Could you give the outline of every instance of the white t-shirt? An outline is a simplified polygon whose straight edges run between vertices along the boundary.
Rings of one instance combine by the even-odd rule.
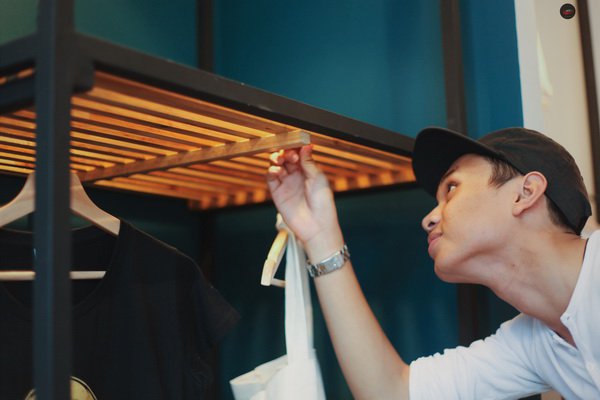
[[[419,358],[411,363],[410,374],[410,400],[451,399],[472,399],[477,400],[496,399],[515,399],[554,389],[567,399],[600,399],[600,230],[592,234],[588,241],[582,267],[574,291],[567,308],[560,319],[569,330],[577,347],[572,346],[541,322],[529,316],[522,314],[502,324],[496,333],[485,339],[476,341],[469,346],[446,350],[441,354]]]

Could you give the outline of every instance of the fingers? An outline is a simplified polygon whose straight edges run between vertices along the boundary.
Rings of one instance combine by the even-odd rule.
[[[314,179],[320,174],[320,170],[316,165],[312,157],[313,146],[311,145],[301,147],[299,154],[300,163],[308,179]]]
[[[286,163],[297,163],[299,159],[298,150],[296,149],[289,149],[287,150],[280,150],[276,152],[271,153],[269,157],[272,164],[277,165],[282,165]]]
[[[311,144],[297,149],[280,150],[269,155],[271,164],[267,173],[267,181],[283,180],[288,176],[300,170],[304,173],[306,178],[310,179],[314,179],[320,174],[320,170],[316,165],[312,157],[313,148]]]
[[[273,165],[282,167],[289,174],[296,172],[300,168],[299,163],[300,158],[298,153],[298,149],[289,149],[287,150],[281,150],[270,155],[270,160]]]
[[[272,165],[267,169],[266,180],[270,190],[273,191],[278,187],[288,174],[287,170],[281,166]]]

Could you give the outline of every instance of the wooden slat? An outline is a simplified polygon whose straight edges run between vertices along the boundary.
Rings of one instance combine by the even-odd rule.
[[[1,145],[0,147],[0,160],[7,159],[18,160],[26,162],[35,163],[35,157],[28,155],[23,155],[18,153],[1,151]]]
[[[124,137],[132,140],[150,143],[166,147],[182,150],[190,150],[205,146],[222,144],[214,141],[209,142],[204,140],[187,140],[192,138],[172,132],[168,132],[149,126],[145,126],[115,119],[77,110],[72,110],[72,121],[84,124],[90,120],[92,124],[82,129],[95,131],[95,126],[103,127],[108,129],[112,132],[122,132],[117,137]]]
[[[34,168],[34,164],[32,163],[22,161],[5,159],[0,159],[0,164],[5,165],[16,167],[27,168]]]
[[[215,175],[228,175],[245,180],[251,180],[264,182],[265,174],[267,168],[259,168],[249,167],[243,164],[229,163],[237,166],[235,168],[219,166],[215,161],[210,163],[206,163],[190,165],[188,169],[199,171],[203,171]]]
[[[239,162],[228,160],[218,160],[211,163],[207,165],[212,165],[224,168],[229,170],[230,172],[235,174],[240,173],[244,173],[265,174],[265,167],[257,167]]]
[[[118,166],[102,170],[97,170],[81,176],[82,181],[88,181],[157,170],[179,166],[183,166],[203,162],[209,162],[214,160],[231,158],[232,157],[272,151],[275,149],[296,147],[308,144],[310,140],[309,135],[303,131],[295,131],[289,133],[277,135],[265,138],[249,140],[245,142],[234,143],[205,149],[187,153],[178,154],[171,156],[152,159],[125,166]]]
[[[25,148],[8,145],[0,144],[0,150],[7,151],[5,152],[9,152],[12,154],[20,154],[35,155],[35,149],[29,148]]]
[[[95,87],[86,96],[93,99],[98,98],[110,103],[124,107],[133,107],[134,110],[142,110],[155,113],[160,116],[167,116],[176,117],[184,121],[198,122],[207,126],[224,128],[234,132],[247,135],[250,137],[263,137],[272,135],[272,133],[233,123],[201,114],[147,100],[141,97],[135,97],[115,91],[109,90],[99,87]]]
[[[192,124],[178,121],[172,118],[167,118],[133,110],[125,109],[98,101],[94,101],[87,99],[85,95],[74,96],[72,104],[85,110],[91,110],[102,113],[106,115],[112,115],[125,120],[136,121],[150,124],[161,130],[166,129],[165,134],[169,134],[173,129],[206,142],[205,144],[210,146],[228,142],[239,141],[244,140],[240,136],[212,130]]]
[[[212,172],[207,172],[196,169],[190,169],[177,168],[168,170],[175,172],[186,175],[198,177],[208,179],[206,180],[211,180],[217,184],[228,183],[232,184],[239,187],[246,188],[263,188],[265,185],[264,179],[262,180],[251,180],[235,175],[229,175],[229,176]]]
[[[297,147],[310,143],[314,145],[313,156],[335,191],[355,190],[415,181],[409,158],[323,135],[317,132],[305,132],[294,127],[130,80],[97,71],[94,89],[72,96],[70,168],[81,176],[82,181],[93,182],[94,186],[186,199],[197,209],[219,208],[266,201],[270,197],[264,178],[269,165],[269,152]],[[0,172],[25,175],[33,170],[35,163],[36,115],[33,108],[25,108],[0,116]]]
[[[21,119],[10,116],[0,116],[0,125],[18,128],[22,128],[31,131],[35,131],[36,125],[34,121]]]
[[[349,160],[350,162],[380,169],[401,169],[403,164],[406,164],[407,161],[399,158],[394,161],[388,161],[370,156],[366,156],[359,154],[355,154],[347,151],[341,150],[337,147],[333,147],[315,146],[315,151],[326,155],[335,157],[344,160]]]
[[[32,76],[34,72],[33,68],[28,68],[19,71],[10,75],[0,75],[0,85],[3,85],[9,82],[26,78]]]
[[[143,181],[156,183],[165,185],[165,186],[186,188],[188,189],[200,191],[206,191],[222,193],[228,193],[227,189],[214,185],[196,183],[188,180],[176,179],[173,175],[169,176],[159,174],[160,171],[155,171],[148,174],[136,174],[131,177]]]
[[[214,180],[206,179],[180,173],[178,171],[184,168],[176,168],[165,171],[154,171],[149,174],[155,177],[159,177],[165,179],[165,182],[169,182],[172,184],[180,185],[185,187],[194,188],[208,192],[223,193],[227,193],[235,190],[235,186],[222,182],[215,182]]]
[[[98,160],[86,157],[80,157],[72,156],[71,159],[74,162],[95,167],[108,168],[114,166],[115,164],[110,162]]]
[[[338,151],[341,156],[355,161],[359,161],[365,157],[368,159],[363,162],[370,163],[374,161],[380,161],[372,165],[380,166],[383,168],[393,168],[396,166],[409,163],[410,159],[406,157],[363,146],[358,144],[348,142],[318,134],[313,133],[312,138],[312,143],[316,146],[322,146],[326,149]],[[380,162],[386,162],[389,164],[381,164]]]
[[[150,174],[163,177],[170,179],[172,183],[181,182],[192,182],[204,186],[207,192],[211,191],[209,188],[214,188],[212,191],[223,193],[231,193],[237,190],[251,191],[262,190],[266,190],[266,184],[263,179],[262,185],[258,180],[254,180],[254,185],[249,184],[250,181],[244,181],[241,183],[237,180],[235,175],[223,175],[226,179],[216,179],[215,175],[208,175],[198,174],[194,169],[178,167],[165,171],[155,171]]]
[[[118,189],[126,191],[171,197],[185,199],[201,199],[203,195],[202,192],[180,188],[170,188],[163,185],[148,185],[143,183],[143,182],[127,180],[123,178],[115,178],[111,180],[102,180],[94,182],[94,186]]]
[[[119,117],[117,118],[79,108],[73,108],[72,113],[72,118],[83,121],[90,121],[110,127],[114,129],[124,129],[138,134],[142,134],[161,139],[166,139],[196,147],[215,146],[226,142],[207,139],[202,135],[190,134],[189,132],[183,133],[179,130],[150,123],[136,121],[128,117]],[[231,140],[235,142],[241,140]]]
[[[106,137],[94,134],[77,131],[71,131],[71,138],[79,139],[93,143],[100,143],[101,145],[86,145],[80,141],[71,141],[73,146],[79,146],[109,154],[123,155],[135,158],[144,159],[149,159],[154,157],[154,155],[172,155],[177,153],[175,151],[149,146],[134,143]],[[4,133],[29,139],[35,139],[35,123],[12,118],[0,119],[0,133]],[[123,150],[123,148],[144,151],[146,154]],[[110,131],[110,134],[116,137],[122,136],[115,131]],[[28,112],[19,112],[20,115],[29,117]],[[10,126],[15,126],[23,129],[10,128]]]
[[[189,151],[195,148],[191,146],[180,146],[164,141],[152,139],[147,137],[126,132],[85,123],[81,123],[77,121],[71,121],[72,128],[78,129],[71,132],[72,136],[76,137],[75,134],[81,136],[86,135],[89,140],[93,140],[102,143],[112,144],[157,154],[166,155],[174,154],[178,151],[185,150]]]
[[[111,145],[116,148],[123,148],[158,156],[168,156],[177,154],[177,152],[172,150],[139,144],[121,140],[114,139],[80,131],[71,131],[71,137],[93,143],[97,143],[104,145],[109,149]]]
[[[9,166],[1,165],[0,163],[0,171],[3,171],[12,173],[16,173],[24,175],[27,175],[34,171],[30,168],[25,168]]]
[[[99,72],[96,75],[96,82],[101,86],[113,90],[126,92],[142,98],[150,100],[154,102],[187,111],[194,114],[204,115],[213,119],[231,123],[233,127],[245,127],[250,128],[258,132],[264,132],[270,134],[278,134],[288,132],[297,129],[291,126],[217,105],[201,100],[178,94],[130,80]]]
[[[108,148],[104,146],[96,145],[74,140],[72,140],[71,145],[72,151],[77,151],[76,154],[101,160],[105,160],[110,162],[128,164],[140,159],[149,159],[153,156],[147,155],[140,155],[137,153],[115,149]]]

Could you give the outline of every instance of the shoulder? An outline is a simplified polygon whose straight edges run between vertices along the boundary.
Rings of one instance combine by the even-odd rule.
[[[126,236],[120,245],[126,249],[122,251],[123,255],[121,262],[126,264],[137,276],[147,281],[155,279],[164,282],[174,281],[191,283],[198,279],[202,279],[199,267],[193,259],[176,248],[137,228],[130,224],[124,225],[123,234]]]
[[[445,350],[442,354],[438,353],[432,356],[419,358],[410,364],[410,390],[411,398],[423,399],[438,398],[460,398],[471,399],[494,398],[516,398],[515,393],[531,393],[543,386],[529,361],[532,344],[537,334],[539,322],[523,313],[502,324],[494,334],[484,339],[475,341],[468,347],[459,347]]]

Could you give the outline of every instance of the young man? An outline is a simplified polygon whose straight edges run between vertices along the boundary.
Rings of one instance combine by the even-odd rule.
[[[569,399],[600,399],[600,232],[585,240],[579,235],[592,211],[583,180],[573,159],[561,146],[540,133],[522,128],[511,128],[491,133],[476,141],[442,128],[427,128],[417,136],[413,157],[413,168],[419,184],[437,199],[438,205],[422,220],[436,274],[445,281],[484,284],[522,313],[503,324],[495,334],[466,348],[460,347],[406,364],[391,345],[371,312],[356,279],[338,222],[332,192],[325,177],[311,159],[311,146],[272,154],[267,179],[275,204],[288,225],[303,244],[311,263],[309,267],[338,359],[350,388],[357,399],[441,399],[516,399],[553,388]]]

